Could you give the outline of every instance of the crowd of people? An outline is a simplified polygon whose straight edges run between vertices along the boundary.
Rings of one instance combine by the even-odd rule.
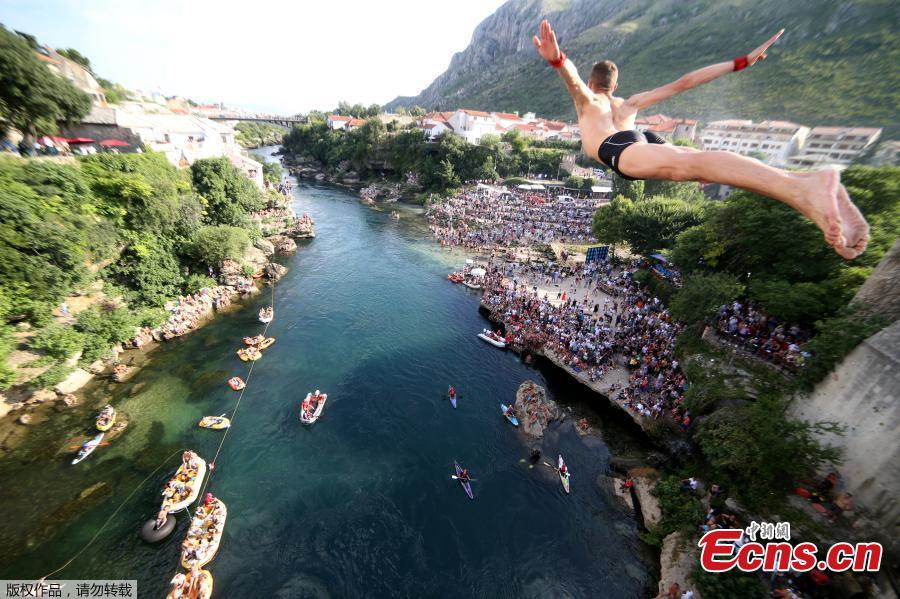
[[[644,417],[658,418],[668,414],[687,430],[691,417],[682,404],[687,384],[674,353],[675,340],[681,329],[658,299],[653,297],[632,278],[633,270],[615,271],[610,262],[595,262],[563,277],[552,265],[546,265],[539,274],[544,283],[558,286],[555,300],[546,291],[541,297],[536,287],[493,268],[485,280],[486,289],[482,302],[496,320],[503,322],[508,343],[522,351],[541,351],[594,382],[601,381],[611,369],[626,366],[630,372],[627,383],[610,386],[615,399],[628,409]]]
[[[165,307],[170,313],[166,321],[155,330],[148,327],[141,329],[133,340],[132,345],[136,348],[141,348],[155,338],[169,340],[187,333],[195,329],[207,318],[212,314],[213,309],[222,309],[230,305],[236,289],[226,286],[218,286],[210,288],[204,288],[196,293],[185,296],[181,296],[175,301],[167,303]],[[237,292],[245,292],[239,288]]]
[[[793,370],[803,366],[809,354],[801,350],[800,345],[809,339],[811,334],[795,324],[789,325],[767,314],[752,302],[744,304],[736,300],[734,302],[721,306],[715,320],[716,331],[720,337],[754,355],[780,366]]]
[[[584,199],[544,192],[539,195],[532,191],[511,190],[502,192],[494,190],[478,189],[463,192],[443,201],[429,204],[426,214],[431,230],[442,246],[460,246],[468,248],[489,248],[522,246],[555,242],[574,243],[592,243],[592,218],[600,200]]]

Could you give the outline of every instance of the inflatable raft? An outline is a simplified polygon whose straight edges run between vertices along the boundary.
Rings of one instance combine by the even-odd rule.
[[[260,350],[266,349],[272,345],[277,340],[273,337],[268,337],[270,338],[265,338],[257,344],[257,348]]]
[[[243,348],[237,351],[238,357],[243,361],[256,361],[262,357],[262,353],[255,347],[249,347],[247,348]]]
[[[163,492],[164,498],[160,508],[170,513],[181,511],[191,505],[199,495],[207,469],[206,462],[193,452],[184,452],[190,456],[183,455],[183,462],[167,485]]]
[[[196,581],[194,581],[192,572],[182,573],[177,574],[171,581],[172,589],[167,595],[165,599],[210,599],[212,595],[213,585],[213,575],[207,570],[199,570]]]
[[[274,313],[273,308],[269,307],[268,308],[264,308],[260,310],[259,315],[259,319],[261,323],[267,324],[271,322],[274,318]]]
[[[478,334],[477,337],[498,348],[505,348],[506,344],[504,339],[495,333],[484,328],[483,332]]]
[[[101,411],[96,420],[96,429],[102,432],[105,432],[111,429],[116,420],[116,411],[112,406],[107,404]]]
[[[246,384],[240,377],[235,376],[228,380],[228,384],[234,391],[239,391],[245,388]]]
[[[250,346],[255,346],[261,342],[266,338],[262,335],[258,335],[250,337],[243,337],[243,344]]]
[[[219,547],[227,516],[227,508],[222,501],[210,495],[208,500],[198,508],[193,518],[187,535],[182,545],[181,560],[181,565],[188,570],[194,567],[202,567],[212,561]]]
[[[317,390],[315,394],[309,392],[301,404],[301,409],[300,420],[305,425],[309,425],[315,423],[318,419],[322,412],[327,399],[327,394],[321,393]]]
[[[204,416],[199,423],[199,427],[217,430],[221,430],[229,428],[231,424],[230,419],[223,416]]]

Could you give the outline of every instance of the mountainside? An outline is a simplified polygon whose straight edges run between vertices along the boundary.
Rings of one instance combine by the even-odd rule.
[[[574,119],[573,105],[556,73],[539,58],[531,42],[541,18],[547,17],[556,30],[560,44],[586,79],[593,61],[613,59],[620,68],[619,95],[625,96],[666,83],[691,70],[745,54],[783,26],[787,31],[770,51],[769,59],[746,71],[725,77],[652,108],[651,112],[711,120],[730,117],[792,120],[808,126],[848,124],[886,127],[886,137],[900,133],[900,68],[900,35],[895,28],[900,19],[900,4],[892,0],[792,0],[630,0],[510,0],[478,26],[467,49],[454,55],[447,70],[416,97],[397,97],[387,107],[421,105],[430,109],[468,108],[509,111],[533,111],[543,116]]]

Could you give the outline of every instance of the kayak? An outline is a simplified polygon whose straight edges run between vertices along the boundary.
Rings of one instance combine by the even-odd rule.
[[[214,498],[206,505],[202,505],[197,509],[192,521],[187,536],[182,544],[181,565],[188,570],[194,567],[202,567],[209,563],[214,558],[219,546],[227,517],[227,509],[224,503],[218,498]],[[201,546],[198,538],[191,533],[195,531],[202,531],[203,536],[208,538],[208,543]],[[196,553],[192,553],[191,549],[196,549]],[[213,521],[214,517],[217,523]]]
[[[304,409],[302,404],[310,405],[314,396],[312,393],[308,393],[304,401],[301,405],[300,421],[305,425],[310,425],[316,422],[320,416],[322,412],[327,399],[327,394],[321,393],[318,396],[315,407],[310,409]]]
[[[506,348],[506,343],[502,338],[498,339],[496,335],[492,332],[484,328],[483,332],[478,334],[477,337],[498,348]]]
[[[225,429],[230,427],[231,423],[229,419],[223,416],[216,417],[214,416],[204,416],[199,423],[199,427],[217,430]]]
[[[465,491],[470,500],[475,498],[472,491],[470,482],[464,482],[460,480],[460,483]],[[461,474],[463,470],[457,461],[454,461],[455,469],[457,477]]]
[[[266,349],[272,345],[276,340],[274,337],[270,337],[264,339],[257,344],[258,349],[262,350]]]
[[[558,465],[557,469],[563,488],[568,495],[570,492],[570,484],[569,482],[570,474],[567,470],[566,474],[563,474],[561,470],[564,464],[563,458],[560,454],[558,457]]]
[[[457,407],[457,397],[455,393],[451,395],[449,393],[448,395],[449,399],[453,408],[456,409]]]
[[[250,337],[243,337],[243,343],[249,346],[257,345],[266,338],[262,335],[258,335]]]
[[[110,405],[106,405],[101,411],[96,420],[96,426],[97,430],[104,432],[108,431],[112,427],[116,420],[116,410]]]
[[[240,377],[235,376],[228,380],[228,384],[234,391],[239,391],[245,388],[246,384]]]
[[[84,443],[81,447],[76,457],[72,462],[73,465],[77,464],[90,455],[101,443],[105,433],[102,432],[92,439]]]
[[[501,403],[500,405],[501,411],[506,418],[515,426],[519,426],[519,423],[515,415],[511,415],[507,414],[507,406]]]
[[[212,595],[213,585],[213,575],[207,570],[199,570],[198,577],[196,583],[192,579],[193,574],[189,571],[185,574],[176,575],[172,580],[172,590],[167,594],[166,599],[175,599],[179,598],[196,599],[210,599]]]

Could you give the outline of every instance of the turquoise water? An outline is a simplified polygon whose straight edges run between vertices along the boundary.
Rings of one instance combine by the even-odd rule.
[[[572,472],[572,495],[564,495],[552,469],[526,466],[529,443],[501,416],[498,403],[510,401],[520,383],[530,378],[546,385],[541,373],[474,337],[487,323],[477,312],[478,296],[446,281],[447,268],[463,257],[440,253],[417,218],[396,221],[360,205],[354,196],[335,188],[301,185],[294,190],[297,212],[310,212],[317,221],[317,239],[301,243],[297,255],[282,260],[291,270],[274,290],[276,318],[268,332],[278,340],[257,364],[208,488],[228,504],[228,521],[220,551],[210,566],[218,597],[641,597],[650,580],[633,519],[597,488],[595,478],[605,472],[610,452],[598,437],[579,438],[569,422],[551,429],[542,443],[546,454],[563,453]],[[124,385],[94,384],[85,407],[56,415],[50,422],[34,428],[22,448],[0,462],[1,500],[7,523],[0,530],[0,578],[35,578],[62,564],[83,545],[128,493],[170,453],[188,446],[209,459],[222,435],[195,427],[201,416],[231,412],[238,396],[224,384],[234,374],[245,376],[247,366],[234,355],[242,336],[262,331],[255,312],[269,301],[269,289],[242,309],[157,350],[148,364]],[[177,569],[179,544],[188,524],[182,513],[176,533],[159,545],[145,545],[136,535],[141,524],[155,512],[161,487],[177,463],[175,457],[138,492],[91,547],[55,578],[137,578],[142,596],[162,596]],[[110,399],[131,421],[124,434],[77,466],[69,466],[73,441],[91,430],[93,408]],[[300,427],[297,406],[304,395],[317,387],[330,395],[322,419],[311,427]],[[455,458],[471,470],[476,500],[471,502],[450,476]],[[85,489],[104,480],[107,485],[80,505],[70,503]],[[460,391],[457,411],[443,397],[450,382]]]

